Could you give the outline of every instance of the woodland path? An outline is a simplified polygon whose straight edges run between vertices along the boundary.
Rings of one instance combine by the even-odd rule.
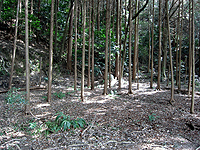
[[[180,93],[175,93],[175,102],[173,105],[169,104],[170,94],[170,90],[164,90],[158,91],[154,89],[149,89],[149,82],[140,83],[140,89],[136,91],[136,83],[133,84],[133,94],[128,95],[126,82],[123,84],[125,85],[119,93],[116,86],[109,90],[109,94],[105,96],[102,95],[103,89],[103,85],[98,85],[93,92],[89,88],[85,88],[85,98],[84,102],[81,102],[80,97],[80,90],[76,92],[73,91],[73,76],[67,76],[63,77],[58,77],[54,80],[52,93],[56,93],[61,92],[67,95],[61,99],[52,94],[52,101],[51,105],[47,103],[44,97],[47,93],[46,90],[37,90],[31,91],[31,112],[37,117],[42,119],[38,120],[31,116],[24,116],[24,111],[15,105],[11,110],[9,105],[5,103],[6,94],[0,94],[0,149],[20,149],[24,150],[29,149],[46,149],[50,150],[61,149],[131,149],[149,149],[156,150],[160,149],[191,150],[196,150],[200,145],[200,99],[199,95],[195,95],[195,114],[189,114],[190,104],[190,98]],[[34,122],[40,125],[45,121],[55,119],[55,114],[62,111],[64,114],[85,119],[88,124],[85,130],[83,129],[77,129],[69,131],[53,133],[46,136],[39,134],[32,135],[26,131],[30,122]],[[191,124],[196,128],[192,129],[187,125]],[[79,78],[79,83],[78,89],[80,89],[80,80]],[[43,85],[47,83],[44,81]]]

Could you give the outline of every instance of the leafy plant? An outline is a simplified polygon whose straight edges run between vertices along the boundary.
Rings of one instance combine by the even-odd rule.
[[[13,106],[15,104],[16,104],[22,108],[26,103],[25,94],[27,93],[23,92],[18,92],[18,89],[16,88],[12,88],[7,92],[7,96],[5,100],[6,100],[6,103],[11,104]]]
[[[149,117],[149,121],[155,121],[158,117],[159,119],[158,115],[157,117],[155,113],[152,113]]]
[[[54,93],[54,95],[60,99],[64,98],[66,95],[64,93],[60,92],[58,93]]]
[[[57,132],[61,130],[64,131],[69,130],[73,128],[73,129],[80,128],[84,128],[84,127],[86,124],[85,120],[81,118],[74,119],[70,116],[68,116],[64,115],[61,111],[60,114],[59,112],[55,120],[51,122],[51,121],[46,122],[46,125],[48,129],[47,128],[47,132],[53,132],[51,133]]]

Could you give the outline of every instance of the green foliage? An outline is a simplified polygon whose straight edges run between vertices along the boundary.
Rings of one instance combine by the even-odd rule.
[[[54,93],[55,96],[60,99],[64,98],[66,96],[65,93],[60,92],[58,93]]]
[[[12,88],[7,92],[7,96],[5,100],[7,101],[5,102],[9,104],[13,107],[16,103],[17,106],[22,108],[26,103],[25,94],[27,93],[23,92],[18,92],[18,89],[16,88]]]
[[[155,115],[157,114],[153,113],[150,115],[149,116],[149,120],[150,122],[154,121],[158,118],[160,117]]]
[[[81,118],[74,119],[70,116],[68,116],[64,115],[61,111],[57,116],[55,120],[54,121],[50,121],[46,122],[47,130],[46,129],[47,133],[47,134],[52,132],[54,132],[52,133],[57,132],[61,130],[64,131],[72,129],[80,128],[84,128],[86,124],[85,120]]]

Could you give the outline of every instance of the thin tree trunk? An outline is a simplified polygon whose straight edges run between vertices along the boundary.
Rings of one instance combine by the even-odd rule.
[[[48,79],[48,94],[47,99],[50,104],[51,102],[51,94],[52,78],[52,73],[53,57],[53,35],[54,19],[54,0],[52,0],[51,3],[51,20],[50,24],[51,22],[50,26],[51,24],[50,29],[50,39],[49,54],[49,64]]]
[[[73,20],[74,10],[74,6],[73,4],[72,10],[70,15],[69,26],[69,32],[67,33],[69,33],[68,37],[69,35],[68,45],[67,60],[67,68],[71,73],[72,67],[72,42],[73,28]]]
[[[42,72],[42,57],[40,57],[40,63],[39,61],[40,66],[39,79],[39,88],[41,86],[41,82]]]
[[[191,55],[192,51],[191,53],[192,49],[192,43],[191,45],[192,41],[191,42],[192,34],[191,36],[192,32],[191,34],[192,30],[192,26],[191,23],[192,25],[191,20],[191,0],[189,0],[189,67],[188,72],[189,76],[188,83],[188,97],[190,97],[191,85],[191,79],[192,65],[192,55],[191,57],[192,53]]]
[[[161,12],[162,14],[161,9],[161,0],[159,0],[159,24],[158,22],[159,26],[158,24],[159,28],[159,46],[158,61],[158,76],[157,89],[160,90],[160,84],[161,70],[161,34],[162,36],[161,31],[161,15],[162,17]]]
[[[110,11],[109,6],[110,8],[110,0],[106,0],[106,36],[105,51],[105,69],[104,80],[105,78],[104,86],[104,90],[103,94],[106,95],[107,95],[107,89],[108,77],[107,79],[108,75],[108,43],[109,29],[110,23],[109,25],[110,20],[109,17]]]
[[[100,0],[98,0],[97,5],[97,30],[100,31]]]
[[[74,21],[75,33],[75,40],[74,38],[75,42],[75,46],[74,44],[75,48],[75,57],[74,60],[75,58],[74,72],[74,89],[76,92],[77,88],[77,9],[78,11],[77,6],[78,8],[77,3],[78,0],[75,0],[75,21],[74,19],[75,23]]]
[[[134,29],[135,27],[134,42],[135,40],[134,45],[134,53],[133,66],[133,70],[132,79],[135,80],[136,74],[137,60],[138,46],[138,17],[136,17],[135,20],[135,25]],[[138,0],[136,0],[135,3],[135,15],[137,13],[138,9]]]
[[[131,58],[131,54],[132,48],[131,44],[132,40],[131,42],[132,32],[132,18],[131,20],[132,16],[132,9],[131,5],[132,7],[131,0],[129,0],[129,26],[130,24],[129,29],[129,84],[128,93],[130,94],[134,93],[132,91],[132,78],[131,63],[132,65]]]
[[[84,78],[85,64],[85,30],[86,16],[86,0],[83,0],[83,41],[82,56],[82,68],[81,83],[81,100],[84,101]]]
[[[171,77],[171,98],[170,102],[171,104],[174,100],[174,84],[173,69],[172,54],[171,42],[170,29],[169,19],[168,6],[168,0],[166,0],[166,4],[164,5],[166,5],[167,19],[168,33],[168,38],[169,44],[168,42],[169,46],[170,59],[170,63]]]
[[[191,34],[192,42],[192,95],[191,104],[190,113],[193,114],[194,112],[194,102],[195,86],[195,35],[194,31],[195,32],[194,17],[194,0],[192,0],[192,13],[191,17],[192,21],[191,26],[192,24],[192,36]]]
[[[57,15],[58,9],[59,3],[58,5],[58,0],[55,0],[55,32],[54,45],[54,53],[57,54],[56,51],[57,53],[57,38],[58,28]]]
[[[152,35],[151,40],[152,44],[151,45],[151,75],[150,88],[153,88],[153,60],[154,46],[154,0],[153,1],[152,16]]]
[[[122,0],[120,0],[119,15],[119,85],[118,90],[122,89],[121,88],[121,76],[122,78],[121,71],[121,61],[122,63],[121,58],[122,51],[120,50],[122,50],[121,43],[122,39],[121,41],[122,36],[121,32],[122,28],[121,20],[122,20],[121,16],[122,18],[122,12],[121,14],[122,10],[121,7],[122,9]]]
[[[149,56],[148,60],[149,58],[148,64],[148,68],[147,72],[149,73],[150,72],[151,58],[151,31],[150,24],[151,10],[151,6],[150,4],[149,11],[148,23],[148,27],[149,39]]]
[[[95,28],[94,24],[95,20],[95,16],[94,12],[95,14],[94,7],[94,0],[92,0],[92,32],[91,37],[92,35],[91,39],[92,37],[91,42],[92,40],[91,44],[92,42],[92,64],[91,68],[92,66],[92,70],[91,85],[91,90],[94,90],[94,32]]]
[[[109,28],[109,88],[111,88],[111,38],[110,25]],[[110,8],[110,14],[108,15],[111,15],[111,4],[109,10]],[[111,19],[109,16],[109,21],[110,23]],[[113,11],[113,13],[114,13],[114,12]]]
[[[182,44],[182,38],[183,24],[183,0],[182,0],[182,4],[181,7],[182,5],[181,17],[180,16],[180,6],[179,9],[179,18],[181,18],[181,21],[180,33],[178,34],[180,34],[179,41],[179,73],[178,77],[179,75],[178,82],[178,90],[181,90],[181,58]],[[180,0],[179,1],[179,5],[181,3]]]
[[[28,0],[25,0],[25,47],[26,63],[26,102],[27,100],[25,108],[25,114],[30,114],[30,74],[29,59],[29,38],[28,23]]]
[[[0,0],[0,21],[1,19],[1,13],[3,2],[3,0]]]
[[[87,86],[89,89],[90,83],[90,66],[91,60],[90,62],[91,56],[90,57],[91,53],[91,9],[90,0],[89,1],[89,24],[88,22],[89,26],[89,31],[88,40],[89,38],[88,47],[88,75]]]
[[[17,37],[18,23],[19,9],[19,0],[18,0],[17,11],[16,18],[15,31],[14,46],[12,58],[11,70],[10,75],[9,85],[9,89],[11,89],[12,85],[13,74],[14,66],[16,51],[16,47]]]
[[[64,51],[64,48],[66,39],[68,26],[68,22],[73,9],[73,4],[74,6],[73,1],[74,0],[71,0],[71,6],[69,12],[67,16],[65,27],[64,34],[63,32],[63,37],[61,45],[61,49],[60,52],[59,57],[61,60],[61,57]]]

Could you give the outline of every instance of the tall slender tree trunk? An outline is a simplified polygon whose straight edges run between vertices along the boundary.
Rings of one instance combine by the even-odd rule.
[[[11,89],[12,85],[13,74],[14,66],[16,51],[16,47],[17,37],[18,23],[19,8],[19,0],[18,0],[17,11],[16,18],[15,31],[14,46],[12,58],[11,70],[10,75],[9,85],[9,89]]]
[[[135,34],[134,39],[135,37],[134,41],[135,39],[134,46],[134,52],[133,67],[133,72],[132,76],[133,80],[135,80],[136,74],[137,60],[138,46],[138,17],[136,17],[135,20],[135,28],[134,26],[135,30],[135,32],[134,36]],[[135,3],[135,15],[138,11],[138,0],[136,0]]]
[[[90,66],[91,60],[90,62],[91,56],[91,12],[92,8],[91,10],[90,0],[89,1],[89,24],[88,22],[89,26],[89,30],[88,41],[89,39],[88,44],[88,75],[87,86],[89,89],[90,83]]]
[[[55,34],[54,38],[55,36],[54,41],[54,54],[58,55],[57,54],[56,52],[57,50],[57,38],[58,28],[57,17],[58,7],[59,5],[58,0],[55,0]]]
[[[75,15],[74,26],[75,30],[74,28],[75,32],[75,40],[74,38],[75,42],[75,46],[74,44],[75,50],[75,57],[74,60],[75,58],[74,71],[74,89],[76,92],[77,88],[77,9],[78,11],[77,6],[78,8],[77,3],[78,0],[75,0]]]
[[[110,26],[109,29],[109,88],[111,88],[111,37]],[[111,3],[110,5],[110,9],[109,7],[110,10],[110,14],[108,15],[111,15]],[[111,20],[109,16],[109,18],[109,23]],[[113,13],[114,13],[114,12],[113,11]]]
[[[98,0],[97,3],[97,30],[100,31],[100,0]]]
[[[68,37],[69,35],[68,46],[67,61],[67,68],[71,73],[72,67],[72,42],[73,28],[73,22],[74,10],[74,6],[73,4],[72,10],[70,15],[69,26],[69,32],[67,33],[69,33]]]
[[[181,13],[181,17],[180,16],[180,5],[179,8],[179,18],[181,18],[181,23],[180,27],[181,25],[180,29],[180,33],[178,34],[180,34],[179,39],[179,73],[178,77],[179,75],[178,82],[178,90],[181,90],[181,58],[182,44],[182,38],[183,24],[183,0],[182,0],[182,4],[181,4],[182,8]],[[180,1],[180,0],[179,1],[179,5],[181,2]]]
[[[26,114],[30,114],[30,74],[29,59],[29,38],[28,23],[28,0],[25,0],[25,53],[26,57],[25,55],[26,59],[26,99],[27,103],[26,101],[25,112]]]
[[[104,86],[104,90],[103,94],[106,95],[107,95],[107,89],[108,77],[107,79],[108,75],[108,41],[109,31],[110,21],[109,17],[110,11],[110,0],[106,0],[106,36],[105,51],[105,69],[104,80],[105,78]]]
[[[130,94],[134,93],[132,91],[132,76],[131,65],[132,63],[131,58],[131,54],[132,48],[131,44],[132,40],[131,42],[132,32],[132,18],[131,20],[132,16],[132,7],[131,0],[129,0],[129,84],[128,93]]]
[[[92,66],[92,70],[91,85],[91,90],[94,90],[94,32],[95,28],[94,24],[95,20],[95,16],[94,12],[95,14],[94,7],[94,0],[92,0],[92,17],[91,15],[92,19],[92,30],[91,37],[92,35],[91,39],[92,43],[91,41],[92,47],[92,65],[91,68]]]
[[[84,101],[84,78],[85,64],[85,31],[86,17],[86,0],[83,0],[83,11],[82,9],[83,13],[82,11],[83,17],[83,41],[82,56],[82,68],[81,83],[81,100]]]
[[[153,67],[153,61],[154,47],[154,0],[153,0],[152,15],[152,32],[150,33],[152,33],[151,37],[152,35],[151,40],[152,44],[151,45],[151,75],[150,88],[153,88],[153,70],[154,72]]]
[[[192,65],[192,39],[191,41],[192,35],[192,26],[191,19],[192,21],[191,17],[192,19],[191,14],[191,0],[189,0],[189,67],[188,72],[189,76],[188,83],[188,97],[190,97],[191,85],[191,79]]]
[[[171,98],[170,102],[171,104],[174,100],[174,84],[173,69],[172,54],[171,42],[170,27],[169,19],[168,6],[168,0],[166,0],[165,6],[166,4],[167,19],[168,34],[168,38],[169,44],[168,42],[169,46],[170,60],[170,64],[171,76]]]
[[[192,42],[192,95],[191,104],[190,113],[192,113],[193,115],[194,111],[194,102],[195,86],[195,32],[194,17],[194,0],[192,0],[192,12],[191,17],[192,21],[191,26],[192,24],[192,36],[191,34]]]
[[[165,18],[163,22],[163,41],[162,39],[163,43],[162,42],[163,46],[163,60],[162,71],[162,75],[164,79],[166,79],[166,75],[167,61],[167,33],[168,35],[167,26],[167,19]],[[166,9],[165,7],[165,11],[168,11]]]
[[[121,7],[122,9],[122,0],[120,0],[119,15],[119,85],[118,90],[122,89],[121,88],[121,78],[122,80],[121,76],[122,78],[121,69],[121,61],[122,63],[121,58],[122,50],[121,43],[122,39],[121,41],[122,36],[121,32],[122,28],[121,20],[122,20],[121,16],[122,18],[122,12],[121,14],[122,10]]]
[[[161,15],[162,17],[161,12],[162,14],[161,9],[161,0],[159,0],[159,24],[158,22],[159,30],[159,46],[158,61],[158,76],[157,89],[160,90],[160,86],[161,72],[161,34],[162,36],[161,31]]]
[[[149,56],[148,60],[149,58],[148,63],[148,69],[147,71],[149,74],[151,62],[151,30],[150,26],[151,22],[150,23],[151,13],[151,6],[150,4],[149,11],[148,23],[148,27],[149,41]]]
[[[51,90],[52,86],[51,88],[52,84],[52,70],[53,66],[52,68],[53,64],[53,35],[54,19],[54,0],[52,0],[51,3],[51,20],[50,24],[51,22],[50,26],[51,24],[50,29],[50,39],[49,54],[49,69],[48,74],[49,72],[48,77],[48,95],[47,99],[50,104],[51,102]]]
[[[1,19],[1,13],[3,2],[3,0],[0,0],[0,21]]]
[[[62,43],[61,44],[61,48],[59,56],[60,60],[64,51],[64,48],[66,40],[68,26],[68,22],[73,9],[73,4],[74,6],[73,0],[71,0],[71,4],[69,12],[67,16],[66,23],[65,22],[65,27],[63,35]]]

